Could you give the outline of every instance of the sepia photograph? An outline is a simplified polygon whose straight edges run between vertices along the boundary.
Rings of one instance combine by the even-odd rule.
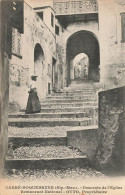
[[[99,194],[114,195],[125,195],[125,0],[0,0],[0,187],[0,195],[44,194],[83,195]]]

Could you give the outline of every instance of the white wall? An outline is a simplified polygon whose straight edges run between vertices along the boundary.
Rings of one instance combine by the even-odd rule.
[[[43,17],[44,19],[43,20],[44,22],[54,35],[55,33],[55,14],[53,10],[49,7],[45,9],[43,9],[43,15],[44,13]],[[51,13],[52,13],[54,17],[53,22],[54,20],[53,26],[52,28],[51,21]]]
[[[117,1],[113,0],[107,1],[109,0],[100,0],[102,1],[98,1],[99,5],[99,26],[100,44],[100,48],[101,60],[100,64],[101,78],[101,82],[110,84],[110,87],[125,85],[122,78],[120,82],[119,80],[119,84],[115,86],[114,83],[114,77],[118,77],[118,70],[121,69],[123,70],[122,77],[124,76],[125,62],[125,43],[121,43],[121,19],[120,12],[124,12],[125,10],[125,6],[122,5],[122,6],[117,3]]]

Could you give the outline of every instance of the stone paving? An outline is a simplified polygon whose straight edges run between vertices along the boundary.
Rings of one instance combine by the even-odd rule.
[[[63,179],[63,182],[66,178],[66,180],[71,179],[73,179],[73,182],[76,178],[77,180],[82,179],[90,179],[99,178],[99,179],[107,177],[105,175],[91,168],[87,167],[88,168],[79,168],[63,170],[43,170],[35,169],[37,170],[26,169],[22,170],[21,168],[20,170],[12,169],[10,170],[5,173],[5,177],[6,177],[10,180],[17,179],[15,180],[24,181],[34,181],[38,180],[38,181],[42,180],[43,181],[47,181]]]
[[[54,159],[59,158],[57,159],[70,158],[75,158],[84,156],[86,155],[76,149],[65,146],[39,146],[39,145],[36,147],[20,147],[14,150],[13,151],[9,150],[8,151],[7,159],[12,159],[10,158],[17,159]]]

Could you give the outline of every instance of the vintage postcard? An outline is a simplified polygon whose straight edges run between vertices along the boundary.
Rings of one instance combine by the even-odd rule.
[[[1,113],[0,146],[0,195],[49,194],[53,195],[57,194],[84,195],[99,195],[103,194],[110,195],[125,195],[125,0],[0,0],[0,41],[1,45],[0,52],[0,80],[0,109]]]

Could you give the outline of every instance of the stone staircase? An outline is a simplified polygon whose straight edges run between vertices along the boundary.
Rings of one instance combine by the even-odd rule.
[[[32,114],[26,114],[22,112],[17,113],[9,114],[9,146],[8,153],[6,157],[5,167],[8,171],[12,172],[12,170],[23,170],[27,169],[32,170],[36,169],[43,170],[64,170],[71,169],[89,167],[89,160],[86,154],[77,149],[67,145],[67,132],[75,128],[75,131],[87,127],[87,129],[91,128],[96,126],[98,122],[97,119],[98,112],[97,97],[96,93],[91,85],[88,87],[80,89],[77,89],[73,86],[66,88],[61,92],[52,94],[47,96],[45,101],[41,103],[42,109],[40,113]]]

